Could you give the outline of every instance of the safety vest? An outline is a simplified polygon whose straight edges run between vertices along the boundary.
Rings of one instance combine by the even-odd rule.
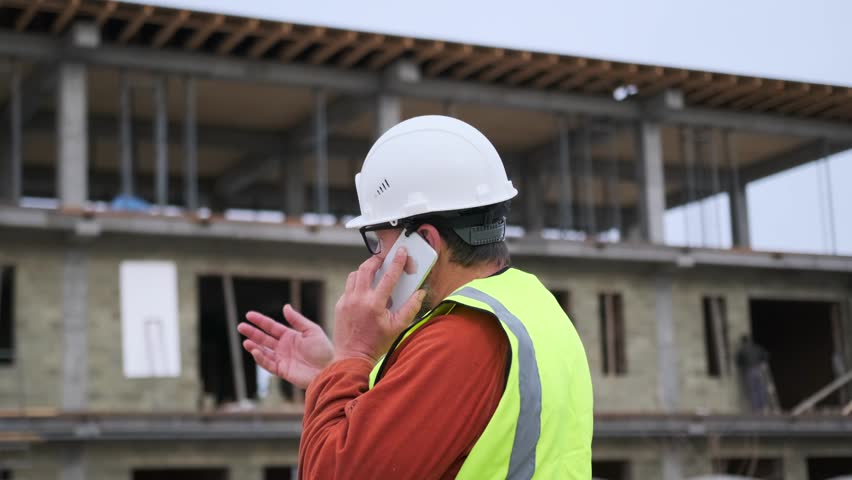
[[[591,476],[591,445],[593,426],[593,399],[591,379],[584,348],[571,322],[557,301],[536,277],[516,269],[509,269],[498,275],[472,281],[454,292],[430,312],[404,332],[370,375],[370,389],[381,379],[385,362],[397,345],[432,318],[450,313],[456,305],[460,304],[486,312],[499,321],[510,343],[511,360],[505,389],[494,414],[462,465],[457,477],[461,479],[549,479],[588,480]]]

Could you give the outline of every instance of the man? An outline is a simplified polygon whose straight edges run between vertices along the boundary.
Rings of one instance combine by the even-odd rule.
[[[585,352],[572,324],[552,295],[534,276],[509,267],[509,255],[504,239],[508,201],[517,194],[494,147],[478,130],[458,120],[438,115],[407,119],[384,134],[372,148],[355,180],[362,214],[346,226],[360,228],[372,256],[347,278],[345,292],[336,304],[333,342],[314,324],[287,305],[283,312],[292,329],[252,311],[238,330],[248,338],[243,344],[261,367],[307,389],[300,452],[301,478],[339,479],[532,478],[587,479],[591,477],[592,389]],[[388,298],[406,263],[407,253],[401,250],[374,289],[374,277],[389,249],[401,234],[420,235],[439,255],[423,286],[395,314],[388,309]]]
[[[741,380],[747,393],[752,411],[757,412],[765,412],[771,410],[773,406],[770,393],[771,379],[768,367],[769,355],[765,349],[752,341],[748,335],[742,335],[736,355],[736,363],[740,372]]]

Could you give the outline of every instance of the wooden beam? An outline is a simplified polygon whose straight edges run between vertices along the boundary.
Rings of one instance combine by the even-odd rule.
[[[208,21],[191,36],[184,45],[184,48],[191,50],[196,50],[211,36],[213,32],[223,24],[225,19],[224,15],[218,14],[210,17]]]
[[[385,44],[382,49],[382,53],[378,54],[371,58],[368,64],[368,68],[373,69],[379,69],[396,59],[410,49],[414,48],[416,42],[411,38],[403,38],[395,42]]]
[[[531,62],[524,66],[514,73],[509,76],[506,81],[509,85],[517,85],[526,81],[545,70],[555,67],[559,62],[559,58],[557,55],[549,54],[540,59],[532,62]]]
[[[845,101],[840,104],[820,113],[820,116],[832,117],[839,116],[848,116],[849,109],[852,107],[848,101]]]
[[[538,88],[546,88],[552,85],[568,75],[584,68],[588,65],[588,61],[584,58],[565,58],[546,73],[538,78],[533,83],[533,87]]]
[[[38,9],[43,2],[43,0],[31,0],[29,5],[20,15],[17,19],[15,25],[15,30],[20,32],[26,29],[37,12]]]
[[[473,54],[473,47],[469,45],[459,45],[451,50],[445,51],[439,57],[434,59],[428,66],[425,71],[426,76],[435,76],[440,74],[452,66]]]
[[[70,0],[61,13],[54,22],[51,28],[52,33],[56,34],[64,30],[64,29],[70,20],[76,13],[80,5],[80,0]]]
[[[440,41],[434,41],[429,43],[429,45],[415,50],[415,62],[422,63],[430,60],[444,51],[446,47],[445,43]]]
[[[628,76],[636,74],[639,70],[638,66],[634,64],[620,64],[614,69],[603,76],[584,85],[583,89],[588,92],[597,93],[604,91],[611,94],[613,89],[630,81],[625,80]]]
[[[685,89],[684,94],[690,103],[700,103],[709,98],[723,91],[733,88],[741,81],[738,77],[731,75],[726,75],[720,78],[715,78],[713,82],[703,88],[699,88],[691,91]]]
[[[479,74],[478,79],[481,81],[489,82],[495,80],[506,73],[521,65],[528,62],[532,58],[532,54],[529,52],[520,52],[520,53],[506,58],[496,65],[486,70]]]
[[[230,33],[221,43],[217,48],[217,54],[224,55],[230,53],[240,42],[244,40],[246,36],[254,32],[260,24],[260,21],[256,19],[246,19],[240,27]]]
[[[781,80],[775,80],[766,82],[764,82],[764,87],[748,95],[731,102],[728,106],[734,109],[742,109],[750,107],[759,103],[760,102],[773,97],[784,92],[786,86],[786,82]]]
[[[190,16],[190,12],[187,10],[182,10],[175,14],[169,23],[162,27],[160,29],[155,36],[152,43],[154,47],[160,48],[167,43]]]
[[[566,79],[559,83],[559,89],[573,89],[584,85],[589,82],[589,79],[600,74],[606,74],[611,71],[612,67],[611,62],[605,61],[594,61],[591,65],[581,70],[574,75]]]
[[[818,114],[835,106],[847,104],[852,102],[852,89],[846,88],[834,95],[815,102],[798,112],[799,115],[809,116],[811,115]]]
[[[111,15],[117,8],[117,2],[113,0],[110,0],[105,3],[103,7],[98,13],[95,19],[95,23],[100,27],[104,25]]]
[[[277,43],[291,34],[293,30],[293,25],[288,23],[281,23],[270,33],[255,42],[249,50],[248,55],[252,58],[259,58]]]
[[[308,62],[312,64],[322,64],[356,40],[358,36],[358,32],[349,31],[345,31],[334,38],[329,40],[326,44],[319,48],[310,55]]]
[[[488,51],[480,53],[477,57],[455,69],[451,75],[454,79],[460,80],[484,68],[497,62],[503,58],[505,54],[504,49],[489,49]]]
[[[810,92],[811,88],[810,84],[794,84],[784,91],[777,94],[751,107],[750,110],[763,111],[768,110],[783,104],[787,102],[806,95]]]
[[[383,35],[374,34],[362,41],[347,53],[343,55],[337,65],[348,68],[355,64],[371,52],[380,46],[384,42],[385,36]]]
[[[137,33],[148,18],[154,11],[154,6],[147,5],[140,9],[137,13],[128,23],[117,39],[119,43],[125,43],[133,37]]]
[[[740,82],[740,84],[724,90],[709,98],[705,102],[706,105],[714,107],[723,105],[733,100],[748,94],[763,87],[764,81],[759,78],[751,78]]]
[[[627,84],[632,84],[637,86],[637,88],[644,83],[656,81],[663,79],[666,73],[666,69],[658,66],[651,67],[639,66],[637,70],[629,75],[624,81]]]
[[[817,100],[831,97],[834,92],[833,87],[826,85],[822,85],[814,88],[809,95],[785,104],[781,106],[777,109],[778,112],[784,114],[790,113],[812,104]]]
[[[638,95],[646,98],[654,96],[667,89],[674,88],[687,88],[691,85],[711,83],[713,75],[707,72],[692,72],[681,69],[666,69],[666,73],[660,78],[651,79],[638,85]]]
[[[325,27],[313,27],[307,32],[298,38],[296,38],[292,43],[282,50],[279,58],[283,61],[290,61],[297,56],[314,43],[315,43],[325,35],[326,31]]]

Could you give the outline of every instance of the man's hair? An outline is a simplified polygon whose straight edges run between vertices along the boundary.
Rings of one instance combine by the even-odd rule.
[[[510,262],[510,255],[504,239],[497,242],[481,245],[470,245],[459,236],[445,217],[435,216],[430,216],[422,219],[421,224],[430,224],[434,226],[443,240],[447,243],[450,254],[450,262],[466,267],[489,263],[495,263],[502,267],[508,266]],[[509,201],[458,212],[461,217],[480,216],[497,220],[508,217]]]

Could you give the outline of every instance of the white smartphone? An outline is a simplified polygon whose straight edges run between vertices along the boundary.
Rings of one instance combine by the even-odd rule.
[[[405,303],[420,287],[436,261],[438,255],[425,240],[416,232],[407,235],[403,232],[391,248],[384,260],[382,265],[374,277],[373,288],[375,288],[389,269],[399,247],[405,247],[409,256],[408,262],[413,262],[402,273],[391,294],[389,309],[393,312],[398,311]]]

